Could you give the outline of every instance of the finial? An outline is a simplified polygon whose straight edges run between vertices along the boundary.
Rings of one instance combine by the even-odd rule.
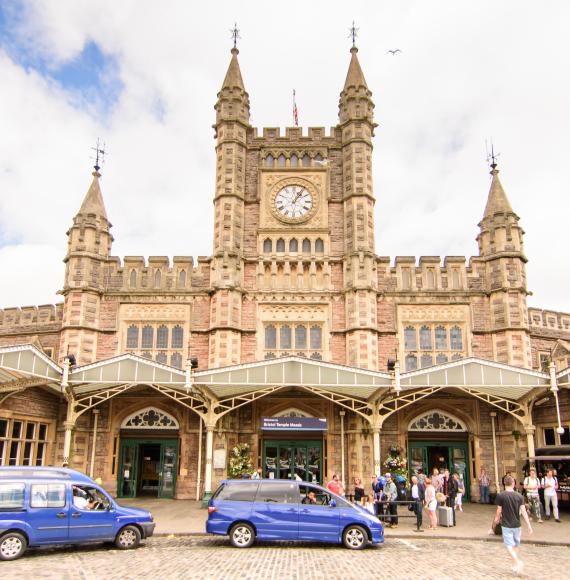
[[[94,158],[95,162],[94,169],[97,174],[101,168],[100,163],[103,164],[104,162],[104,157],[106,153],[105,148],[104,142],[101,148],[100,143],[99,137],[97,140],[96,147],[91,148],[97,153]]]
[[[230,30],[231,36],[233,40],[233,50],[237,50],[237,43],[238,39],[242,39],[239,33],[239,29],[237,27],[237,23],[234,23],[234,28]]]
[[[492,140],[491,141],[491,151],[489,154],[489,149],[486,140],[487,156],[487,160],[488,164],[490,161],[491,173],[493,173],[496,171],[497,165],[497,159],[499,155],[500,157],[500,153],[495,154],[494,151],[494,146]]]
[[[350,31],[349,36],[352,40],[352,48],[356,48],[356,44],[355,44],[359,29],[355,27],[355,23],[353,20],[352,27],[348,30]]]

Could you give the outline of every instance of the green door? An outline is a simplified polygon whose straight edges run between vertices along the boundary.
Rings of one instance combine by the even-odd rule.
[[[139,454],[139,441],[126,439],[121,441],[119,470],[118,479],[118,497],[122,497],[127,498],[132,497],[136,497],[138,480]]]
[[[294,479],[299,478],[304,481],[322,483],[322,441],[289,441],[273,440],[264,442],[263,453],[263,477],[275,479]]]
[[[178,449],[179,443],[177,439],[122,439],[120,446],[120,457],[117,497],[129,498],[136,497],[140,489],[147,490],[148,484],[145,488],[144,476],[142,482],[140,481],[144,471],[146,459],[140,450],[146,446],[160,446],[160,462],[158,468],[158,485],[157,496],[161,498],[173,498],[175,493],[176,479],[178,468]]]

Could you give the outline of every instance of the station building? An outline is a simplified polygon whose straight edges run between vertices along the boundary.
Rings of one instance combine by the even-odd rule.
[[[229,457],[236,445],[246,442],[265,476],[324,482],[336,471],[348,482],[380,472],[391,449],[397,448],[411,471],[448,467],[464,476],[469,497],[478,498],[477,475],[483,466],[490,474],[493,490],[507,470],[519,475],[536,448],[570,444],[570,314],[528,307],[523,231],[492,163],[490,191],[481,193],[482,218],[474,221],[478,255],[470,258],[459,256],[386,257],[376,254],[372,173],[374,104],[354,47],[340,98],[338,123],[328,131],[321,127],[255,128],[250,123],[249,102],[235,48],[215,106],[216,170],[213,192],[214,211],[213,252],[208,258],[112,256],[113,239],[96,168],[84,200],[69,229],[61,304],[0,310],[0,460],[2,465],[68,465],[99,478],[116,496],[203,497],[226,475]]]

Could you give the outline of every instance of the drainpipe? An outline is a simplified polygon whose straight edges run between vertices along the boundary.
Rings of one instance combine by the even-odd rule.
[[[346,411],[342,410],[339,412],[340,418],[341,444],[341,480],[344,486],[347,487],[345,479],[345,453],[344,422],[345,412]]]
[[[96,451],[97,432],[98,424],[98,417],[100,412],[97,408],[92,411],[94,417],[93,432],[92,447],[91,454],[90,469],[89,474],[91,478],[93,478],[94,472],[94,467]]]
[[[197,474],[196,497],[197,502],[200,498],[201,479],[202,465],[202,444],[203,424],[203,420],[201,416],[199,416],[199,424],[198,447]]]
[[[497,413],[495,412],[490,412],[492,430],[493,452],[494,465],[495,479],[496,493],[498,494],[500,491],[499,479],[498,464],[497,444],[496,437],[496,429],[495,424]]]

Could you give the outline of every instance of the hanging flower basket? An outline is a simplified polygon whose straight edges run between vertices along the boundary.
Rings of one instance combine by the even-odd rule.
[[[407,479],[408,474],[407,467],[407,460],[403,453],[403,449],[396,446],[390,447],[388,455],[383,463],[383,467],[386,472],[388,472],[394,476],[399,476]]]

